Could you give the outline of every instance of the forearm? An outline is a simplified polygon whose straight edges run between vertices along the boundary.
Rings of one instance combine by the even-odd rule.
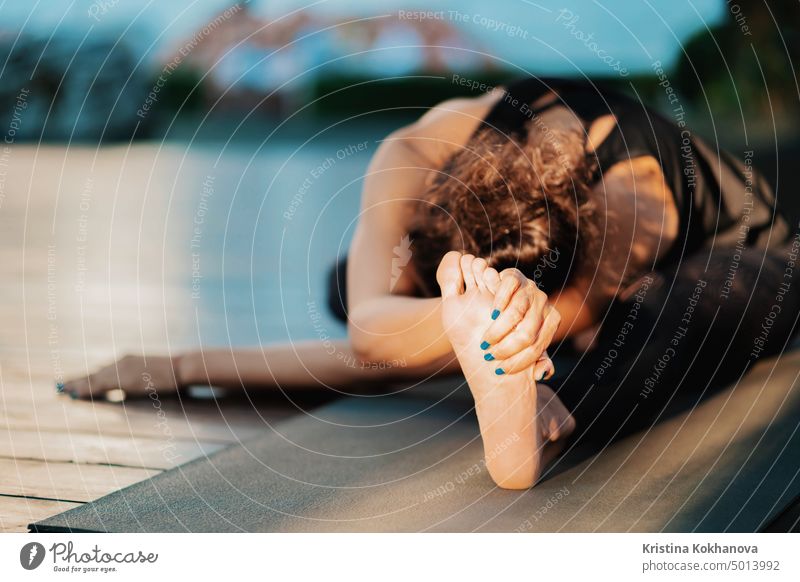
[[[490,391],[476,401],[476,411],[483,441],[486,465],[491,476],[498,486],[509,489],[526,489],[532,487],[539,478],[545,459],[545,444],[542,434],[537,399],[536,383],[533,379],[533,368],[520,373],[529,376],[526,389],[521,391],[497,389]]]
[[[176,358],[176,373],[180,385],[209,385],[236,388],[243,386],[250,388],[298,388],[331,385],[349,385],[358,381],[370,381],[370,374],[358,366],[346,340],[331,340],[327,341],[309,340],[267,345],[257,348],[214,348],[188,352]]]
[[[372,365],[359,361],[353,352],[349,340],[307,340],[267,345],[257,348],[215,348],[187,352],[173,358],[173,366],[179,386],[202,385],[236,388],[286,388],[290,389],[334,386],[351,389],[363,385],[367,387],[377,382],[398,381],[427,376],[442,371],[442,367],[410,368],[404,360],[387,360],[381,365]]]
[[[180,385],[184,386],[195,385],[211,385],[223,387],[235,386],[239,384],[260,385],[269,384],[273,379],[264,356],[260,349],[237,349],[213,348],[204,350],[191,351],[181,354],[174,359],[176,374]]]
[[[426,369],[439,363],[454,359],[452,348],[443,328],[441,317],[441,298],[419,298],[390,295],[367,301],[357,306],[350,315],[349,336],[357,357],[367,362],[377,362],[401,360],[411,369]]]

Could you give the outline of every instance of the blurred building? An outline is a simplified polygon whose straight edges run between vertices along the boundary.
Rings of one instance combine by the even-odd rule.
[[[283,111],[308,95],[309,88],[321,77],[339,75],[369,79],[458,71],[484,71],[492,68],[491,62],[481,53],[480,44],[445,20],[402,20],[397,14],[365,18],[332,17],[308,12],[299,12],[271,21],[255,14],[245,6],[237,5],[218,15],[209,22],[173,45],[161,58],[163,66],[169,68],[175,63],[194,71],[202,80],[206,97],[216,107],[237,109],[259,107],[271,110]]]

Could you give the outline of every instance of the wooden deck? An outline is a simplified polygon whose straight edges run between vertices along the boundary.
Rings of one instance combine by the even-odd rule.
[[[265,404],[257,410],[239,400],[218,405],[211,401],[161,401],[172,433],[168,439],[156,428],[156,410],[149,401],[124,404],[78,402],[57,395],[46,380],[26,382],[8,382],[4,378],[0,418],[0,531],[25,531],[27,524],[100,497],[177,465],[218,450],[226,445],[270,429],[264,423],[278,421],[291,413],[288,408],[275,404]]]
[[[39,148],[13,147],[0,190],[0,457],[0,531],[25,531],[27,524],[97,498],[175,466],[270,429],[270,424],[297,412],[288,405],[268,400],[255,406],[242,399],[216,401],[168,398],[120,404],[76,401],[55,392],[55,379],[83,374],[128,352],[164,352],[199,343],[201,322],[224,323],[225,313],[201,312],[189,298],[192,266],[188,244],[193,216],[204,175],[198,175],[198,190],[172,199],[185,232],[164,226],[174,171],[180,165],[182,152],[150,146],[122,147],[105,149],[48,147]],[[213,249],[202,255],[206,266],[213,260]],[[159,425],[159,406],[167,418]]]

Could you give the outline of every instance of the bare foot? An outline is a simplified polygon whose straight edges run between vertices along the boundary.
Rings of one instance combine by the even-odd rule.
[[[447,335],[454,349],[468,381],[475,380],[477,392],[486,391],[506,379],[506,371],[498,365],[484,343],[482,337],[491,320],[494,290],[501,279],[496,270],[489,267],[484,259],[453,252],[445,256],[437,274],[443,297],[443,321]],[[551,389],[541,384],[544,391],[540,398],[542,405],[548,408],[542,412],[559,421],[555,427],[561,427],[569,413]],[[546,358],[534,366],[534,377],[545,376],[551,371],[552,363]]]
[[[443,284],[450,284],[448,292],[455,291],[443,301],[443,319],[448,336],[453,346],[468,382],[476,397],[498,385],[508,386],[508,376],[497,374],[497,366],[492,365],[493,360],[486,360],[487,351],[481,348],[481,337],[489,322],[494,295],[492,289],[499,280],[499,276],[495,270],[488,267],[485,260],[466,255],[462,256],[455,253],[448,262],[444,262],[440,274]],[[538,409],[543,438],[552,441],[567,438],[575,429],[575,420],[552,390],[544,384],[537,384]]]
[[[442,295],[442,319],[445,330],[476,400],[499,384],[508,385],[510,376],[502,378],[504,371],[486,358],[487,354],[482,346],[482,336],[491,321],[491,314],[494,295],[487,286],[485,280],[498,273],[493,269],[487,274],[488,269],[484,260],[454,252],[447,254],[440,265],[437,275]],[[481,273],[479,279],[476,278],[473,268]]]
[[[444,327],[475,400],[488,469],[496,483],[503,488],[521,489],[533,486],[548,458],[545,452],[545,445],[556,440],[563,440],[574,428],[574,421],[549,387],[538,391],[534,376],[534,366],[514,374],[508,374],[494,362],[481,337],[491,323],[494,295],[491,290],[499,281],[499,275],[494,269],[488,268],[484,260],[451,251],[442,260],[437,275],[442,294],[442,319]]]

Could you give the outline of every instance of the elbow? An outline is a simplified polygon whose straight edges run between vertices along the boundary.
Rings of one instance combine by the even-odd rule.
[[[348,318],[348,337],[354,357],[362,364],[367,365],[391,360],[397,357],[396,351],[398,346],[393,335],[381,331],[380,318],[376,316],[375,308],[361,307],[352,310]]]
[[[377,336],[361,329],[354,330],[350,328],[348,334],[352,353],[357,362],[363,367],[378,365],[382,368],[391,367],[398,365],[405,369],[409,364],[405,356],[398,354],[397,345],[387,336]],[[402,365],[397,363],[402,361]]]
[[[368,342],[364,341],[359,338],[359,334],[355,334],[349,333],[350,343],[353,355],[358,362],[358,363],[363,365],[368,364],[375,360],[374,352],[371,348]]]
[[[356,318],[350,317],[348,324],[348,337],[353,355],[359,363],[364,365],[372,363],[380,359],[380,340],[375,338],[374,335],[366,331],[366,323]]]

